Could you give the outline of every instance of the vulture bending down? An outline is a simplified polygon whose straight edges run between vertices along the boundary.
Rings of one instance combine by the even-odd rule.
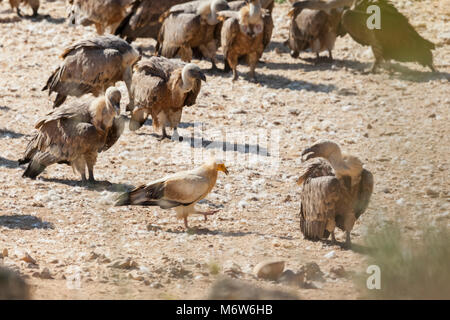
[[[162,127],[162,133],[161,140],[167,137],[166,126],[173,128],[175,134],[182,115],[182,108],[185,106],[190,106],[194,104],[201,88],[201,80],[206,81],[206,78],[198,66],[194,64],[187,64],[174,60],[154,56],[147,60],[142,60],[135,64],[131,89],[131,100],[130,105],[137,107],[132,112],[130,124],[130,130],[134,131],[140,128],[151,113],[154,129],[158,131]]]
[[[21,17],[23,16],[19,7],[20,3],[24,3],[28,5],[33,11],[33,17],[36,16],[37,16],[39,7],[40,7],[40,1],[38,0],[9,0],[10,5],[12,10],[14,10],[15,9],[18,16]]]
[[[433,58],[431,50],[435,48],[434,44],[420,36],[408,21],[409,20],[395,8],[389,0],[332,0],[327,2],[317,1],[304,1],[293,3],[294,8],[302,9],[306,8],[320,10],[329,10],[335,8],[351,7],[348,9],[344,10],[342,17],[342,28],[357,42],[362,45],[370,46],[376,59],[370,71],[375,72],[379,64],[384,60],[395,60],[403,62],[417,62],[424,66],[428,66],[434,72]],[[367,13],[367,8],[374,5],[380,8],[380,20],[381,24],[380,29],[369,29],[367,22],[373,13]]]
[[[108,35],[106,36],[97,36],[92,39],[82,40],[65,49],[60,58],[64,59],[63,63],[57,68],[49,78],[45,86],[42,90],[49,90],[49,95],[53,92],[58,93],[52,108],[57,108],[66,100],[67,96],[72,96],[79,97],[90,92],[95,96],[100,96],[109,86],[114,86],[117,81],[124,81],[130,91],[133,64],[141,58],[138,51],[131,46],[125,41],[115,36]]]
[[[313,240],[327,239],[331,232],[333,244],[335,241],[334,230],[336,226],[346,232],[346,247],[351,246],[350,234],[355,222],[367,208],[373,189],[373,176],[368,170],[364,169],[360,160],[353,156],[342,155],[339,147],[336,143],[329,141],[324,141],[315,144],[302,152],[302,157],[306,156],[305,161],[314,158],[322,158],[310,163],[305,169],[297,183],[303,186],[301,193],[300,228],[305,238]]]
[[[214,160],[209,160],[200,167],[192,170],[180,172],[138,187],[131,191],[120,195],[115,205],[118,206],[132,205],[153,206],[158,206],[163,209],[175,208],[178,219],[184,219],[184,224],[187,229],[188,227],[187,217],[192,214],[199,214],[204,215],[206,221],[208,215],[216,213],[217,211],[200,212],[195,209],[195,204],[199,201],[206,197],[215,185],[219,170],[228,175],[228,171],[223,163],[219,163]]]
[[[103,35],[106,28],[110,28],[114,32],[116,28],[126,15],[128,6],[129,6],[132,0],[69,0],[68,3],[70,5],[69,10],[69,16],[68,18],[71,24],[79,24],[85,26],[94,24],[99,35]]]
[[[135,0],[132,4],[131,10],[129,12],[119,25],[114,34],[126,39],[129,43],[139,38],[152,38],[157,40],[158,34],[162,24],[159,21],[160,16],[171,7],[177,4],[188,2],[185,0]]]
[[[209,59],[212,64],[212,69],[216,70],[216,56],[217,46],[215,38],[215,31],[218,24],[217,14],[219,11],[229,9],[226,0],[208,0],[206,1],[193,1],[171,7],[168,11],[161,16],[162,25],[158,38],[158,42],[156,46],[156,50],[158,54],[168,58],[173,58],[178,55],[184,62],[191,62],[193,54],[193,50],[199,50],[203,56]]]
[[[299,52],[309,50],[316,53],[317,61],[319,61],[319,53],[323,51],[327,50],[329,54],[329,59],[332,60],[332,50],[338,35],[343,35],[340,29],[340,22],[342,13],[342,9],[333,9],[328,12],[319,10],[301,9],[295,8],[288,13],[291,17],[291,21],[289,33],[289,38],[285,43],[291,50],[291,56],[296,59],[299,55]]]
[[[89,182],[94,182],[93,168],[96,162],[98,153],[109,149],[119,138],[124,128],[125,117],[119,117],[121,95],[119,90],[113,86],[106,90],[105,96],[97,98],[89,103],[71,105],[60,108],[51,112],[36,124],[35,128],[39,130],[34,136],[28,145],[23,158],[19,160],[19,164],[30,163],[22,176],[34,179],[48,166],[57,163],[63,163],[71,165],[81,175],[82,183],[86,183],[85,167],[87,166],[89,175]]]
[[[256,6],[252,2],[241,8],[239,12],[231,11],[223,11],[219,13],[220,19],[225,20],[221,32],[221,41],[226,64],[225,71],[229,65],[233,72],[233,81],[238,80],[237,67],[239,57],[246,56],[250,69],[249,76],[252,81],[256,81],[255,68],[264,51],[264,18],[265,14],[260,6]]]

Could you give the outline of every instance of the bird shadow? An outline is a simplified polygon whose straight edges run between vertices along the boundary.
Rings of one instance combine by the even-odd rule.
[[[329,93],[336,90],[336,86],[332,84],[316,84],[301,80],[297,80],[293,81],[292,80],[278,74],[277,75],[273,74],[260,74],[258,80],[259,78],[259,83],[270,88],[275,89],[282,89],[287,88],[291,90],[299,91],[306,90],[304,91],[320,92]]]
[[[40,179],[45,182],[50,182],[62,184],[73,187],[82,187],[89,190],[101,191],[120,192],[126,192],[126,191],[134,188],[132,185],[112,183],[106,180],[98,180],[93,184],[88,183],[84,184],[79,180],[64,179],[56,178],[47,178],[41,177]]]
[[[337,246],[343,250],[347,250],[352,251],[356,253],[367,255],[368,255],[372,254],[375,250],[374,248],[368,247],[363,245],[352,243],[350,247],[346,246],[345,242],[340,242],[334,243],[330,240],[328,239],[326,240],[321,240],[323,243],[329,246]]]
[[[44,221],[37,217],[29,215],[2,215],[0,218],[0,226],[3,226],[9,229],[19,229],[23,230],[40,229],[55,229],[52,223]]]
[[[11,110],[11,108],[7,106],[0,106],[0,110],[3,111],[7,111]]]
[[[23,16],[23,19],[29,20],[33,22],[40,22],[45,20],[46,21],[53,24],[62,24],[67,20],[64,18],[54,18],[51,16],[47,14],[48,15],[42,15],[38,14],[37,16]]]
[[[19,166],[18,162],[16,161],[5,158],[4,158],[0,156],[0,166],[3,167],[10,168],[10,169],[14,168],[18,168]]]
[[[10,138],[14,139],[26,136],[30,136],[29,135],[16,132],[6,129],[0,129],[0,138]]]
[[[395,78],[401,80],[412,82],[421,83],[427,82],[431,80],[445,79],[450,82],[450,73],[444,72],[420,71],[421,70],[412,69],[407,66],[396,63],[388,63],[388,67],[391,78]]]

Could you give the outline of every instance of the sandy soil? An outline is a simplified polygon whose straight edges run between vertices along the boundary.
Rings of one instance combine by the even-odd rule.
[[[241,80],[232,84],[230,74],[224,76],[210,73],[195,106],[185,109],[180,130],[184,142],[156,141],[150,121],[135,134],[126,129],[118,144],[100,156],[96,166],[96,179],[112,182],[111,186],[83,188],[69,166],[57,165],[50,167],[35,181],[21,178],[23,168],[18,167],[16,160],[20,158],[37,120],[51,110],[52,100],[41,90],[50,74],[60,63],[58,56],[65,46],[81,38],[95,35],[94,27],[67,27],[64,1],[42,1],[40,13],[48,16],[35,19],[18,19],[5,2],[0,3],[0,242],[0,252],[7,248],[8,254],[0,263],[19,271],[31,283],[33,299],[165,299],[204,298],[210,285],[222,274],[228,273],[262,287],[273,287],[293,292],[305,299],[353,299],[362,297],[350,276],[336,277],[329,272],[331,268],[342,265],[348,273],[364,272],[367,267],[362,249],[364,232],[369,225],[400,220],[404,231],[414,234],[425,220],[449,226],[450,195],[449,180],[450,93],[449,1],[404,1],[394,2],[422,35],[438,45],[434,53],[435,64],[440,73],[434,74],[416,64],[394,64],[401,72],[390,73],[385,70],[375,75],[361,74],[373,62],[370,49],[358,45],[348,36],[338,39],[334,52],[335,62],[314,63],[312,54],[305,53],[297,60],[292,59],[282,44],[288,33],[287,4],[276,5],[274,12],[275,29],[271,44],[263,56],[264,63],[257,68],[260,84],[248,83],[245,78],[247,66],[240,66]],[[300,165],[300,152],[306,146],[321,138],[336,140],[347,152],[358,155],[375,177],[375,188],[369,208],[357,223],[352,233],[355,250],[346,250],[325,243],[304,241],[299,229],[299,190],[295,183]],[[193,168],[211,149],[224,158],[231,174],[221,175],[212,193],[200,205],[204,208],[217,208],[221,211],[205,222],[199,217],[190,217],[190,223],[197,231],[185,232],[182,221],[176,220],[174,212],[157,208],[115,207],[111,205],[120,191],[182,169]],[[254,278],[251,268],[268,257],[287,261],[286,268],[296,271],[305,263],[316,262],[325,275],[318,289],[300,289]],[[149,55],[155,41],[139,39],[135,44]],[[129,259],[129,269],[113,268],[114,262]],[[120,82],[124,107],[128,102],[125,86]],[[26,252],[35,260],[34,264],[20,260]],[[203,68],[209,68],[209,62],[196,62]],[[260,155],[251,153],[258,143]],[[338,240],[344,240],[344,234],[338,231]],[[52,279],[46,279],[46,267]],[[221,152],[224,144],[230,151]]]

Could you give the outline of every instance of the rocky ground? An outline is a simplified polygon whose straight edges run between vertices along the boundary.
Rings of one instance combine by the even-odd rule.
[[[288,33],[287,4],[277,4],[274,11],[275,28],[272,42],[257,69],[260,84],[249,83],[245,78],[246,66],[240,66],[241,80],[231,83],[231,75],[209,74],[196,104],[184,110],[180,133],[185,139],[181,142],[156,140],[150,122],[134,134],[127,129],[114,147],[100,156],[96,166],[96,179],[112,182],[93,188],[80,187],[76,174],[67,166],[57,164],[49,168],[35,181],[21,178],[23,169],[17,165],[38,119],[51,110],[52,100],[41,89],[50,74],[60,63],[58,56],[65,46],[81,38],[95,35],[93,27],[67,27],[64,1],[42,1],[39,19],[18,19],[5,2],[0,4],[0,233],[0,263],[20,272],[31,286],[33,299],[204,299],[213,282],[224,275],[244,280],[259,287],[274,288],[295,294],[304,299],[352,299],[365,297],[355,286],[351,275],[367,269],[363,238],[367,227],[400,220],[403,231],[416,235],[421,224],[432,223],[449,226],[450,192],[448,177],[449,168],[450,46],[449,0],[406,1],[400,0],[395,3],[422,35],[438,45],[433,57],[440,74],[434,74],[416,64],[394,64],[396,71],[391,73],[385,70],[375,75],[362,74],[373,61],[370,49],[358,45],[348,36],[338,39],[334,52],[335,62],[314,64],[313,55],[304,52],[298,60],[292,59],[283,45]],[[352,233],[354,250],[347,250],[322,242],[304,241],[299,229],[299,189],[295,183],[300,165],[300,150],[319,139],[331,139],[340,143],[345,151],[358,156],[375,176],[375,187],[369,209],[358,221]],[[221,211],[206,221],[199,217],[190,217],[191,230],[186,231],[173,212],[157,208],[113,207],[112,203],[119,192],[173,172],[194,167],[211,151],[225,160],[231,175],[221,175],[214,189],[200,206],[204,208],[217,208]],[[300,275],[298,283],[278,282],[256,278],[252,270],[258,263],[270,259],[285,261],[285,267]],[[155,41],[143,39],[135,43],[148,56]],[[120,82],[124,108],[128,101],[125,86]],[[205,70],[210,63],[196,61]],[[344,240],[344,234],[338,231],[338,240]]]

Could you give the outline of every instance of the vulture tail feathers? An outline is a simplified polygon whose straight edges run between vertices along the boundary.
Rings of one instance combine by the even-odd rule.
[[[157,205],[156,203],[154,204],[153,203],[162,198],[164,194],[164,182],[158,182],[151,185],[143,185],[129,192],[124,193],[119,196],[114,206],[137,205]]]
[[[126,17],[121,21],[119,25],[114,32],[114,35],[120,36],[120,37],[124,36],[122,34],[129,23],[131,19],[131,18],[136,12],[141,2],[142,1],[138,0],[132,3],[132,7],[130,11]]]
[[[32,160],[23,174],[23,177],[28,177],[32,179],[35,179],[38,175],[44,171],[46,167],[50,165],[58,162],[58,161],[54,156],[49,153],[45,152],[37,152],[34,156]]]

